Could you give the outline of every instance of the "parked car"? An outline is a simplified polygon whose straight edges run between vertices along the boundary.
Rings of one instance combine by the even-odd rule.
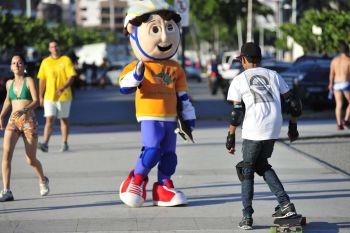
[[[295,60],[294,64],[301,63],[299,62],[312,61],[331,61],[334,57],[334,55],[321,55],[323,56],[319,55],[304,55],[299,57]]]
[[[237,59],[236,57],[239,56],[240,52],[241,51],[227,51],[222,54],[221,64],[221,68],[224,70],[228,70],[231,66]]]
[[[272,70],[277,71],[275,72],[280,73],[288,70],[292,65],[292,63],[288,63],[283,61],[272,60],[270,59],[268,60],[262,60],[261,64],[261,68],[262,67]]]
[[[240,73],[242,72],[243,68],[241,63],[238,59],[234,58],[229,60],[228,63],[222,64],[219,67],[219,71],[221,75],[222,78],[227,80],[231,80],[235,77]]]
[[[7,92],[6,89],[6,83],[8,80],[12,78],[12,73],[10,69],[10,65],[8,64],[0,64],[0,98],[1,104],[2,104],[6,97]]]
[[[116,64],[115,65],[111,65],[111,67],[109,67],[107,72],[106,75],[111,85],[115,86],[119,85],[119,78],[124,68],[124,65]]]
[[[328,99],[328,88],[329,80],[330,60],[306,60],[308,61],[298,62],[294,64],[287,71],[280,73],[281,75],[289,86],[301,99],[303,103],[309,105],[313,109],[319,109],[329,105],[331,103]]]
[[[202,81],[201,72],[201,66],[199,62],[195,62],[188,58],[185,58],[185,70],[186,76],[188,80],[197,80],[195,81],[200,82]]]

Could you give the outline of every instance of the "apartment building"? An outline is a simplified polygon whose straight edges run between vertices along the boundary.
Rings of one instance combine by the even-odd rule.
[[[123,28],[123,22],[125,15],[125,11],[127,7],[127,0],[76,0],[76,22],[77,26],[86,27],[95,27],[103,29],[107,29],[118,32],[121,32]]]
[[[54,22],[64,23],[70,25],[75,25],[75,0],[41,0],[37,7],[36,12],[37,10],[37,18],[44,19],[45,21]]]
[[[13,14],[27,14],[27,2],[25,1],[16,1],[4,0],[0,0],[0,6],[3,10],[11,12]],[[41,0],[32,0],[28,3],[30,4],[29,13],[31,17],[35,17],[36,15],[36,8],[38,5],[40,1]]]

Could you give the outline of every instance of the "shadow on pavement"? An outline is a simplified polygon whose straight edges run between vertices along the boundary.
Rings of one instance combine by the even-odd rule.
[[[99,202],[87,204],[83,204],[71,205],[73,204],[60,206],[38,207],[20,208],[7,209],[1,210],[0,211],[1,214],[8,213],[27,212],[46,211],[58,210],[62,209],[66,209],[85,208],[89,208],[103,206],[112,206],[124,204],[119,201],[109,201],[107,202]]]
[[[322,230],[321,231],[322,232],[329,233],[338,233],[339,231],[339,225],[344,223],[338,223],[320,222],[309,222],[311,223],[306,222],[308,223],[304,226],[303,227],[303,232],[307,233],[310,232],[320,232],[320,231],[316,231],[318,230]],[[349,225],[349,223],[345,223],[347,224]],[[350,226],[345,227],[347,228]]]

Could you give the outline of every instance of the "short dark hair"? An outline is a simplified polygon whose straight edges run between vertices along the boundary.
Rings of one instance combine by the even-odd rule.
[[[341,41],[339,46],[339,50],[341,54],[342,53],[348,54],[349,52],[349,48],[348,44],[344,41]]]
[[[168,21],[173,20],[177,23],[179,23],[181,20],[181,16],[175,12],[174,11],[166,10],[160,10],[158,11],[149,13],[136,17],[133,19],[129,21],[129,23],[135,26],[140,26],[143,22],[147,22],[150,16],[154,14],[158,14],[161,18]],[[126,28],[124,28],[123,32],[126,36],[127,35],[129,34]]]
[[[245,56],[243,57],[247,57],[246,58],[249,63],[258,64],[261,62],[261,57],[255,57]]]
[[[49,43],[57,43],[55,44],[59,45],[59,42],[57,40],[53,39],[49,40],[48,46],[49,45],[51,44]]]
[[[249,63],[259,64],[261,62],[262,56],[260,46],[253,42],[248,42],[242,45],[240,55],[236,58],[238,59],[242,59],[240,58],[245,57]]]
[[[25,64],[27,64],[26,61],[25,56],[21,53],[14,53],[12,56],[12,58],[16,56],[20,57],[21,61],[22,59],[23,64],[27,65]]]

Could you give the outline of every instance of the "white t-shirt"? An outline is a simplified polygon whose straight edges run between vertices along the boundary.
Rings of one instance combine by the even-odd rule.
[[[281,110],[281,102],[280,95],[289,91],[289,88],[281,76],[273,70],[271,70],[259,67],[257,68],[249,68],[233,79],[229,88],[227,100],[232,101],[244,102],[246,110],[242,127],[242,139],[259,140],[278,139],[283,121]]]

